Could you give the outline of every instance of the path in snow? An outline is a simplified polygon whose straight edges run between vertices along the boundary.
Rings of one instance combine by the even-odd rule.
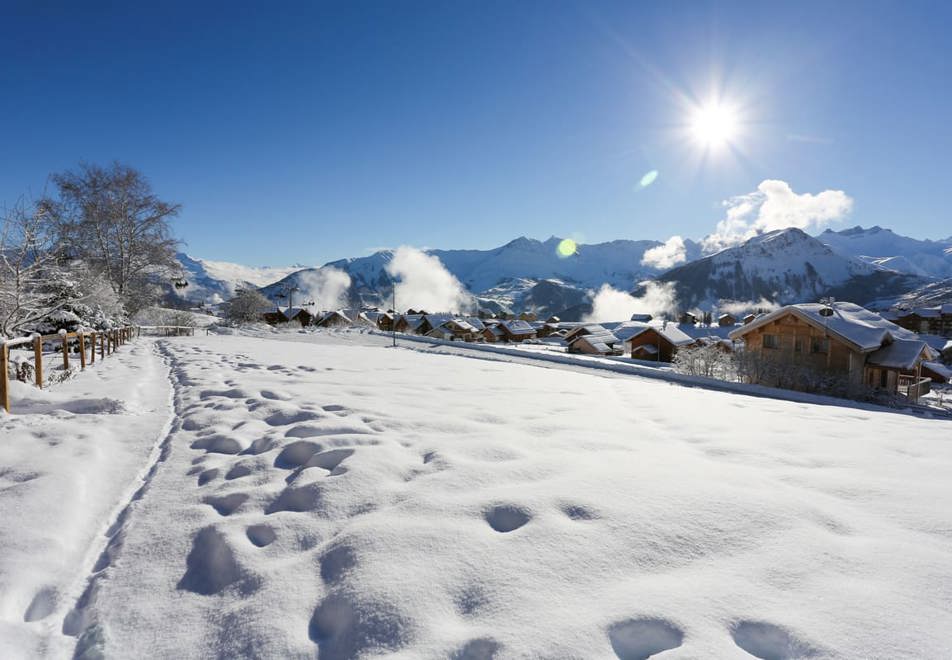
[[[170,430],[165,459],[116,532],[122,543],[85,604],[79,650],[129,657],[319,657],[325,660],[380,655],[397,658],[643,658],[657,654],[672,658],[939,657],[952,653],[952,536],[950,423],[886,413],[759,399],[648,382],[384,348],[376,340],[316,338],[305,344],[235,337],[206,337],[163,342],[172,365],[177,420]]]
[[[168,421],[170,389],[165,366],[155,351],[153,342],[144,340],[121,347],[117,353],[92,365],[72,380],[42,391],[14,382],[13,401],[14,415],[0,414],[0,625],[0,657],[9,658],[68,655],[75,641],[60,634],[63,618],[79,596],[106,543],[108,527],[119,514],[121,502],[127,500],[138,487],[162,427]]]

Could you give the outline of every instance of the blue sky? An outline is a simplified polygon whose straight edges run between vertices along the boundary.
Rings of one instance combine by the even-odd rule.
[[[946,191],[952,170],[952,55],[950,10],[940,3],[470,2],[357,1],[336,3],[85,3],[21,2],[0,4],[0,139],[0,201],[8,204],[27,191],[41,192],[48,173],[71,168],[82,160],[105,163],[117,158],[146,172],[160,196],[185,207],[175,227],[192,255],[255,264],[315,263],[364,254],[375,246],[493,247],[518,236],[573,236],[589,242],[626,238],[703,237],[724,217],[723,200],[753,192],[765,178],[786,181],[797,194],[842,189],[853,201],[852,212],[839,226],[882,224],[912,236],[936,238],[952,234]],[[728,147],[702,158],[705,149],[685,129],[693,105],[704,105],[714,93],[735,109],[740,128]],[[659,177],[644,189],[637,182],[652,169]]]

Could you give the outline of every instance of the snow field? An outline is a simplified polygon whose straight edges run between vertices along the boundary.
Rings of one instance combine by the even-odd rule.
[[[314,338],[312,344],[233,337],[208,337],[161,342],[172,364],[177,416],[164,460],[122,526],[120,552],[94,581],[94,595],[84,607],[80,649],[121,656],[230,657],[299,657],[488,658],[801,657],[938,657],[952,651],[952,520],[949,513],[950,423],[885,413],[750,398],[635,380],[383,348],[375,340]]]

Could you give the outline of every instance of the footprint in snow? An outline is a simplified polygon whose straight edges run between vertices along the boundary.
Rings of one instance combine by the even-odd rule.
[[[271,526],[266,524],[259,524],[247,527],[246,534],[251,543],[257,547],[264,547],[271,544],[276,538],[276,534]]]
[[[765,660],[793,660],[801,658],[808,658],[818,654],[818,649],[779,626],[765,622],[746,620],[737,622],[732,628],[731,634],[737,646],[753,656]]]
[[[486,512],[484,516],[486,520],[493,529],[498,532],[505,533],[511,532],[523,526],[531,520],[531,516],[525,509],[512,505],[500,505],[494,507]]]
[[[206,497],[203,501],[213,507],[221,516],[228,516],[235,512],[240,507],[249,499],[249,495],[245,493],[235,493],[225,496],[216,496]]]
[[[609,639],[616,656],[622,660],[644,660],[656,654],[681,646],[684,636],[680,629],[669,622],[658,618],[627,619],[612,625],[609,629]]]
[[[469,641],[462,647],[453,653],[451,657],[454,660],[491,660],[496,657],[496,653],[500,648],[500,644],[491,638],[477,638]]]

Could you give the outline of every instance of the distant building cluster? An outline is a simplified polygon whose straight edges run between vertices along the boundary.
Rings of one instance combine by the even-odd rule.
[[[363,327],[384,332],[423,336],[444,341],[492,344],[539,344],[574,354],[659,363],[677,362],[679,354],[694,351],[709,351],[713,355],[728,356],[745,365],[738,378],[751,383],[800,389],[797,379],[834,378],[848,385],[916,399],[928,392],[932,382],[950,382],[952,370],[941,361],[952,362],[952,343],[941,338],[952,336],[952,305],[881,315],[849,302],[793,304],[768,312],[737,317],[730,313],[696,315],[687,311],[678,315],[677,322],[654,319],[648,314],[634,314],[630,320],[607,323],[564,322],[555,315],[541,321],[529,313],[517,318],[490,318],[410,309],[403,313],[373,308],[336,310],[313,313],[303,308],[271,309],[261,314],[268,324],[299,324],[303,327],[328,328]]]

